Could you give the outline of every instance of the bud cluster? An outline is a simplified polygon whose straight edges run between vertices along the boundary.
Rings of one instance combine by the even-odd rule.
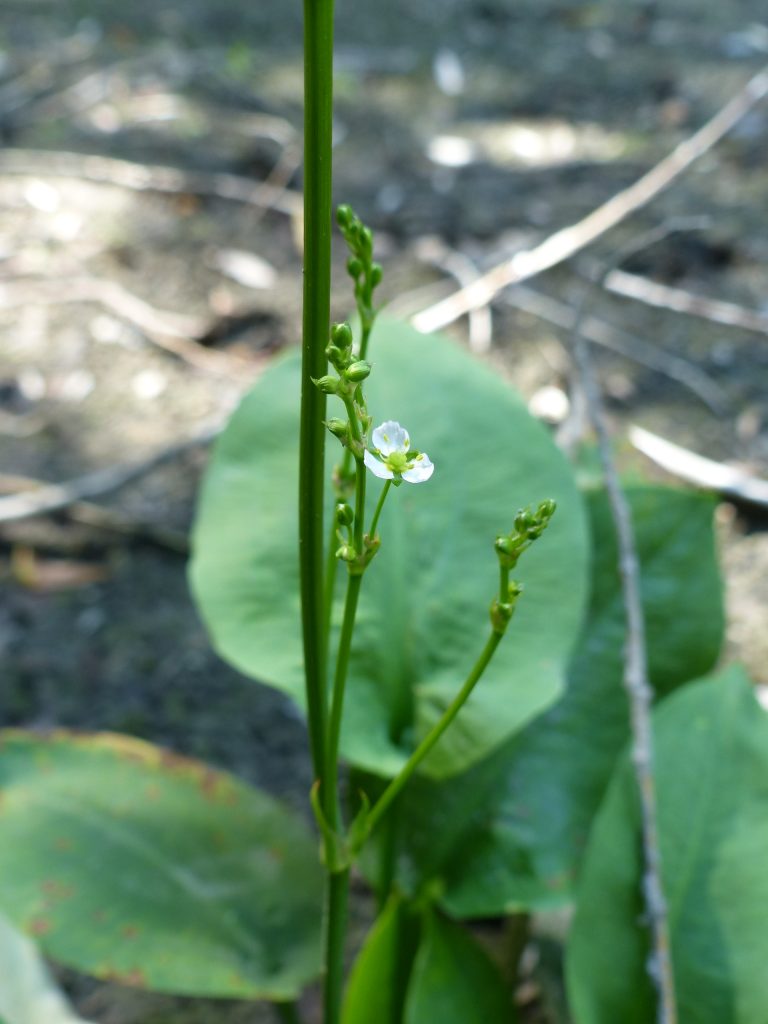
[[[337,222],[350,252],[350,256],[347,263],[347,270],[354,283],[354,294],[364,333],[369,332],[376,314],[373,305],[373,292],[382,279],[382,266],[373,261],[373,238],[371,230],[362,223],[349,205],[339,205],[336,214]]]
[[[547,527],[556,509],[556,503],[551,499],[546,499],[540,503],[535,510],[530,507],[520,510],[515,517],[513,530],[508,534],[498,536],[494,545],[502,567],[508,570],[514,568],[523,552],[530,546],[533,541],[539,538]]]

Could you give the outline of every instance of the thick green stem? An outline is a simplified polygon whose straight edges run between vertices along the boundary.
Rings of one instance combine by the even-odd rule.
[[[323,1003],[324,1009],[323,1024],[338,1024],[341,1014],[341,1007],[344,982],[344,960],[349,888],[349,869],[340,872],[329,874],[327,887],[325,929],[326,967],[323,991]]]
[[[476,663],[459,691],[442,716],[418,746],[399,773],[389,784],[368,815],[368,835],[374,830],[410,778],[456,717],[488,665],[502,637],[501,633],[493,631]]]
[[[325,397],[310,380],[325,375],[327,364],[325,352],[330,327],[331,167],[333,33],[333,0],[304,0],[305,110],[304,183],[304,279],[302,389],[300,438],[299,541],[302,611],[308,719],[311,749],[315,776],[322,779],[327,701],[326,690],[323,499],[324,487]]]

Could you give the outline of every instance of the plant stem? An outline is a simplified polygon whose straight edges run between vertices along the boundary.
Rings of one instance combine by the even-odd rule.
[[[389,784],[368,815],[368,835],[374,830],[410,778],[456,717],[485,670],[502,638],[502,633],[493,631],[478,659],[461,688],[441,717],[417,747],[397,776]]]
[[[340,1018],[344,976],[344,959],[349,887],[349,869],[329,875],[325,927],[326,963],[326,974],[324,979],[323,1002],[324,1011],[323,1024],[338,1024]]]
[[[376,507],[372,521],[368,532],[371,540],[375,538],[377,524],[386,498],[390,489],[392,481],[390,480],[386,480]]]
[[[338,751],[345,691],[352,637],[362,576],[358,574],[349,574],[333,688],[326,751],[326,764],[325,777],[329,794],[324,802],[328,823],[333,829],[338,829],[340,819],[337,782],[338,766]]]
[[[300,441],[299,538],[302,613],[308,721],[313,765],[316,778],[322,778],[324,763],[324,738],[327,707],[326,683],[323,540],[324,445],[325,397],[310,380],[325,375],[327,364],[325,350],[330,328],[331,163],[333,32],[333,0],[304,0],[305,139],[304,150],[304,273],[302,387]]]
[[[296,1002],[281,1002],[273,1004],[280,1019],[285,1024],[301,1024],[301,1019]]]

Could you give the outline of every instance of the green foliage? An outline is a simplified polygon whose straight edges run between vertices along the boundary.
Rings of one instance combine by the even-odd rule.
[[[741,669],[732,668],[715,677],[686,688],[666,701],[654,714],[660,841],[664,884],[667,897],[680,1022],[687,1024],[761,1024],[768,1019],[768,932],[765,909],[768,904],[768,876],[765,869],[768,846],[768,717],[757,705],[752,686]],[[647,931],[641,928],[641,848],[639,810],[633,771],[626,757],[618,768],[595,825],[586,858],[567,964],[569,991],[577,1024],[650,1024],[656,1017],[645,967],[648,951]]]
[[[403,1024],[425,1024],[433,1021],[442,1024],[511,1024],[515,1019],[510,995],[498,971],[485,952],[461,926],[447,920],[434,911],[426,913],[423,935],[409,987]]]
[[[319,972],[321,877],[316,845],[300,822],[268,797],[222,773],[133,739],[111,735],[81,736],[57,733],[44,736],[13,731],[0,734],[0,905],[13,921],[34,936],[52,957],[97,976],[157,990],[199,995],[289,999]]]
[[[444,905],[454,916],[482,916],[569,899],[591,823],[629,732],[627,701],[622,685],[624,626],[616,547],[605,493],[596,491],[588,496],[594,548],[592,594],[588,618],[570,668],[568,691],[558,703],[480,765],[445,785],[418,779],[400,802],[405,852],[400,866],[401,880],[411,891],[428,878],[441,878]],[[633,487],[628,490],[642,571],[643,602],[647,620],[651,677],[661,693],[710,669],[719,652],[723,628],[722,602],[712,526],[713,501],[699,494],[656,487]]]
[[[512,1024],[515,1019],[509,991],[495,966],[484,951],[464,928],[446,919],[433,909],[418,910],[395,895],[374,924],[353,968],[346,994],[342,1024],[424,1024],[435,1020],[443,1024]]]
[[[368,407],[376,423],[391,417],[404,424],[436,463],[435,476],[423,487],[402,486],[389,500],[380,524],[383,554],[367,571],[358,610],[341,749],[351,762],[382,775],[396,774],[413,746],[439,718],[478,655],[498,574],[492,543],[499,531],[509,529],[520,506],[543,498],[555,498],[559,509],[544,541],[529,553],[521,575],[526,588],[512,631],[458,720],[429,757],[426,770],[437,777],[454,774],[483,757],[556,699],[563,686],[565,665],[578,629],[585,597],[587,553],[585,518],[569,467],[545,431],[503,381],[445,338],[422,336],[406,325],[383,321],[372,342],[373,371],[365,386]],[[206,478],[195,531],[191,579],[196,599],[219,652],[247,675],[283,690],[303,703],[303,668],[297,589],[296,516],[299,361],[291,352],[268,370],[239,408],[217,446]],[[341,608],[337,594],[331,650],[335,650]],[[369,507],[378,499],[379,482],[370,480]]]
[[[341,1024],[401,1024],[408,984],[420,936],[420,919],[415,910],[397,897],[393,897],[375,922],[355,963],[347,986]]]

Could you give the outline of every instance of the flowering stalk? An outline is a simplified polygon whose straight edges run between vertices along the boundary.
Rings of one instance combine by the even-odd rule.
[[[381,265],[373,261],[373,234],[362,222],[348,205],[341,205],[337,208],[336,220],[349,249],[350,256],[347,263],[347,270],[354,283],[355,300],[361,327],[361,337],[358,352],[359,360],[365,362],[371,333],[377,312],[373,304],[373,293],[383,277]],[[335,527],[332,523],[326,560],[325,581],[326,614],[324,622],[326,645],[330,631],[332,606],[336,579],[337,558],[334,552]],[[360,479],[359,470],[351,477],[353,453],[348,446],[344,451],[341,464],[336,467],[334,474],[337,501],[344,501],[350,494],[351,488],[356,485],[358,499]],[[352,410],[347,407],[350,424],[357,421]],[[373,527],[370,534],[376,535]]]
[[[366,813],[353,845],[353,854],[357,853],[390,808],[406,784],[452,723],[478,683],[494,654],[514,613],[517,601],[522,591],[522,586],[510,578],[510,571],[530,544],[542,534],[555,511],[555,502],[546,499],[535,511],[528,509],[518,512],[512,533],[497,538],[495,545],[500,567],[500,584],[498,597],[492,602],[490,610],[491,632],[481,653],[462,686],[442,715],[414,751],[398,774],[388,785],[373,807]]]

